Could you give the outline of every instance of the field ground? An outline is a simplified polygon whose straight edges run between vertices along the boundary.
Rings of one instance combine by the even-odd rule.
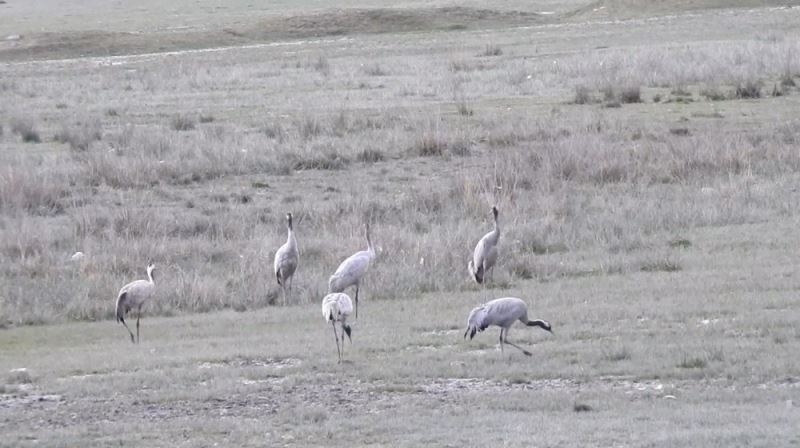
[[[5,433],[2,444],[105,445],[118,442],[137,445],[318,445],[471,446],[482,440],[514,446],[702,446],[792,446],[800,443],[797,430],[800,371],[796,358],[800,336],[797,324],[797,254],[786,247],[800,243],[794,219],[780,222],[702,229],[687,233],[690,248],[677,249],[684,271],[570,278],[506,292],[531,297],[534,315],[553,322],[554,336],[537,329],[514,328],[510,339],[533,349],[529,359],[514,350],[499,353],[496,328],[468,343],[462,339],[464,317],[485,295],[479,292],[428,295],[397,301],[365,301],[345,353],[347,362],[339,366],[331,334],[315,306],[276,307],[239,313],[233,311],[166,318],[144,318],[141,345],[132,347],[123,328],[110,321],[25,327],[3,333],[2,366],[29,369],[23,374],[8,374],[23,394],[4,398],[0,411]]]
[[[800,8],[787,1],[553,1],[482,3],[351,1],[332,11],[317,2],[229,3],[176,1],[169,12],[148,0],[125,12],[114,2],[34,2],[0,1],[0,310],[0,446],[186,445],[393,446],[800,446],[800,300],[800,194]],[[341,366],[318,306],[337,262],[363,245],[363,221],[370,220],[380,253],[362,288],[364,300]],[[495,328],[469,342],[462,338],[466,316],[477,304],[501,295],[524,297],[534,318],[550,320],[555,334],[515,326],[509,338],[533,351],[531,359],[511,348],[501,355]],[[112,318],[114,297],[122,283],[140,277],[151,259],[159,266],[157,294],[144,310],[141,345],[134,346]],[[489,229],[489,206],[499,205],[503,232],[496,283],[484,291],[469,282],[465,267],[475,241]],[[295,213],[301,261],[290,306],[278,306],[270,259],[285,237],[283,214]],[[78,249],[87,255],[78,263],[69,259]]]

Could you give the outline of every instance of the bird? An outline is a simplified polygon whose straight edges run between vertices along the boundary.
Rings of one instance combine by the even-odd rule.
[[[549,332],[553,333],[549,322],[542,320],[529,320],[528,315],[527,304],[522,299],[514,297],[506,297],[492,300],[472,310],[467,320],[467,326],[464,336],[465,340],[468,334],[471,339],[478,333],[493,325],[501,327],[500,336],[500,345],[502,353],[504,342],[520,350],[527,356],[532,356],[530,352],[507,340],[508,332],[513,323],[518,320],[528,326],[537,326]]]
[[[355,317],[358,318],[359,287],[362,279],[366,273],[372,260],[375,259],[376,254],[370,238],[370,230],[369,223],[365,223],[365,233],[368,246],[366,250],[357,252],[346,259],[341,263],[335,272],[329,279],[329,293],[339,293],[351,286],[355,286]]]
[[[498,216],[499,212],[496,206],[491,208],[494,220],[494,229],[482,237],[475,247],[472,259],[468,264],[468,271],[478,284],[485,284],[487,274],[490,270],[493,278],[493,271],[498,255],[497,245],[500,237],[500,229],[498,221]]]
[[[287,241],[278,250],[275,254],[274,261],[274,270],[278,285],[283,289],[283,303],[286,304],[287,298],[287,289],[291,293],[292,279],[298,265],[299,255],[296,238],[294,234],[291,213],[287,213],[286,217],[287,221],[288,233]]]
[[[137,280],[127,284],[120,289],[116,303],[116,321],[122,323],[130,333],[131,340],[134,344],[139,342],[139,325],[142,307],[145,302],[153,293],[155,289],[154,276],[153,274],[156,268],[155,264],[151,263],[147,267],[148,280]],[[124,320],[126,313],[135,308],[137,309],[136,335],[136,339]]]
[[[339,363],[343,361],[344,342],[345,333],[352,344],[351,333],[351,328],[346,322],[348,316],[352,313],[353,309],[352,301],[348,295],[344,293],[330,293],[325,296],[322,301],[322,312],[323,316],[327,322],[331,322],[337,347]],[[339,336],[336,330],[336,322],[340,322],[342,330],[341,339],[341,349],[339,342]]]

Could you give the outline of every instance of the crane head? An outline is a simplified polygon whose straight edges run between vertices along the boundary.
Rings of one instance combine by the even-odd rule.
[[[150,262],[147,267],[147,273],[150,278],[154,278],[154,276],[153,274],[156,269],[156,265],[154,263]]]
[[[492,208],[491,210],[494,218],[496,219],[498,217],[499,211],[496,206],[492,206]]]
[[[292,226],[292,213],[290,212],[286,214],[287,224],[288,222],[288,226],[291,230]]]

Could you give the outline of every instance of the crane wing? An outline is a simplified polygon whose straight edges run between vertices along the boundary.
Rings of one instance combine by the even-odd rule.
[[[340,264],[336,271],[329,279],[329,288],[331,292],[341,292],[348,287],[353,285],[360,281],[360,280],[368,270],[371,258],[366,251],[361,251],[349,257]]]

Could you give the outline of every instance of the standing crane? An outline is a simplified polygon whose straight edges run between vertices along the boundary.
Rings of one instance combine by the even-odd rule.
[[[346,259],[341,263],[335,272],[329,279],[329,293],[337,293],[342,292],[347,288],[351,286],[355,286],[355,316],[358,317],[359,286],[370,265],[371,261],[375,258],[376,254],[370,238],[370,230],[369,223],[365,223],[365,234],[368,246],[366,250],[357,252]]]
[[[498,221],[498,216],[499,212],[495,205],[491,208],[494,220],[494,229],[490,232],[483,236],[474,249],[472,260],[468,262],[468,271],[478,284],[483,284],[484,286],[488,272],[491,271],[491,276],[493,280],[494,267],[497,259],[498,253],[497,246],[500,236],[500,229]]]
[[[343,293],[331,293],[324,297],[322,303],[322,312],[323,316],[327,322],[331,322],[333,328],[334,336],[336,342],[339,359],[340,364],[343,359],[345,333],[352,344],[351,333],[351,328],[346,322],[347,317],[352,313],[353,309],[352,301],[348,295]],[[341,337],[341,349],[339,342],[339,336],[336,330],[336,322],[340,322],[342,330]]]
[[[468,317],[466,330],[464,334],[465,339],[469,334],[470,340],[478,333],[493,325],[501,327],[500,336],[501,353],[505,343],[519,349],[527,356],[532,356],[530,352],[507,340],[508,332],[513,323],[518,320],[528,326],[537,326],[552,333],[549,322],[542,320],[528,320],[527,304],[521,299],[513,297],[506,297],[493,300],[473,309]]]
[[[287,241],[277,251],[274,258],[274,270],[278,285],[281,286],[283,293],[283,304],[286,305],[287,299],[287,288],[290,293],[294,274],[298,265],[299,257],[299,253],[296,240],[293,229],[292,216],[290,212],[286,215],[288,231]]]
[[[154,277],[153,274],[156,268],[154,264],[150,263],[147,268],[148,280],[137,280],[123,286],[119,292],[117,300],[115,313],[117,322],[121,322],[125,327],[129,331],[132,343],[139,343],[139,331],[141,312],[142,307],[146,300],[151,296],[155,289]],[[137,309],[136,334],[135,340],[133,333],[127,325],[124,318],[127,312],[135,308]]]

